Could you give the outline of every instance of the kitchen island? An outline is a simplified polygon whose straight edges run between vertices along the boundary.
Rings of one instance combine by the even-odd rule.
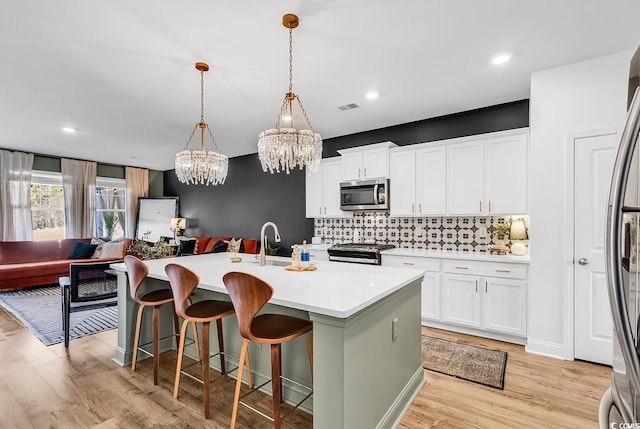
[[[260,266],[254,255],[241,254],[243,262],[231,263],[229,252],[176,258],[146,261],[151,271],[143,287],[153,289],[168,286],[164,268],[167,263],[179,263],[199,274],[201,281],[195,300],[208,298],[229,299],[221,277],[229,271],[243,271],[260,277],[273,286],[274,294],[265,311],[286,313],[313,321],[314,375],[311,379],[305,342],[295,340],[283,347],[283,375],[314,387],[313,400],[304,403],[306,409],[314,415],[314,427],[330,429],[381,428],[394,427],[424,383],[424,374],[421,362],[420,287],[424,271],[416,269],[360,265],[335,262],[319,262],[315,272],[291,272],[276,264],[289,262],[283,258],[272,258],[267,266]],[[118,341],[113,361],[124,366],[131,362],[136,303],[130,298],[128,282],[123,264],[113,264],[118,274],[118,300],[119,310]],[[269,378],[269,350],[253,344],[250,349],[252,373],[256,384]],[[237,320],[233,316],[224,319],[225,349],[230,354],[239,355],[241,339],[237,330]],[[287,402],[294,402],[305,394],[294,386],[285,388],[284,395]],[[169,306],[164,307],[162,331],[166,334],[173,332]],[[160,344],[165,351],[176,346],[172,340]],[[149,321],[143,331],[149,341]],[[238,361],[228,356],[232,366]],[[212,366],[217,366],[217,359],[212,359]],[[269,384],[264,390],[270,392]]]

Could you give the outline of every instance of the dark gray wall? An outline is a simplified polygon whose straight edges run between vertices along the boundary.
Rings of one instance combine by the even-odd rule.
[[[278,224],[282,241],[279,245],[284,254],[290,254],[290,246],[294,243],[301,243],[304,238],[309,242],[313,232],[313,219],[305,219],[305,180],[303,171],[294,171],[290,175],[263,173],[257,154],[229,159],[229,173],[224,185],[212,186],[181,184],[177,179],[173,170],[163,172],[165,196],[180,196],[180,214],[188,219],[186,235],[215,235],[258,239],[261,225],[268,220]],[[365,145],[383,141],[392,141],[401,146],[529,126],[529,100],[522,100],[514,102],[360,133],[323,140],[323,157],[337,156],[338,149]],[[269,230],[268,235],[271,245],[273,235]]]

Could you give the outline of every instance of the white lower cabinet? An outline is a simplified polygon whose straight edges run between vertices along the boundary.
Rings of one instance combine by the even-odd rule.
[[[423,269],[426,270],[422,283],[421,304],[421,315],[423,320],[440,320],[440,261],[436,259],[432,259],[417,257],[410,257],[391,255],[382,255],[382,266],[388,266]]]
[[[473,276],[467,276],[443,274],[442,279],[443,293],[442,308],[442,321],[466,326],[477,327],[481,327],[480,312],[481,299],[478,290],[478,283],[479,279]]]
[[[426,325],[510,341],[523,343],[526,339],[526,290],[528,270],[528,264],[443,259],[424,257],[389,255],[382,254],[382,265],[418,268],[426,270],[422,285],[422,322]]]

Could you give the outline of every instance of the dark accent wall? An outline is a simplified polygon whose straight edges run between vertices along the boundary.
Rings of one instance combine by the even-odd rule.
[[[275,243],[272,228],[267,229],[267,237],[272,247],[280,247],[282,254],[290,254],[290,246],[305,239],[309,241],[313,233],[313,219],[305,219],[305,186],[304,171],[296,170],[288,174],[272,174],[263,172],[256,153],[230,159],[228,174],[224,185],[186,185],[178,181],[174,170],[164,171],[164,187],[166,196],[179,196],[180,216],[187,218],[187,228],[185,232],[186,236],[231,236],[236,238],[259,239],[260,229],[265,222],[272,221],[277,225],[282,239],[281,243]]]
[[[177,179],[173,170],[164,172],[164,186],[165,196],[180,196],[180,214],[188,219],[186,234],[192,236],[229,236],[258,239],[260,228],[265,221],[273,221],[278,227],[283,242],[279,244],[282,254],[290,254],[290,244],[310,241],[313,231],[313,219],[305,219],[305,172],[296,170],[289,175],[263,173],[257,154],[229,159],[229,173],[224,185],[212,186],[182,184]],[[525,127],[529,126],[529,100],[522,100],[514,102],[359,133],[323,140],[323,157],[338,156],[337,150],[385,141],[391,141],[399,145],[406,145]],[[273,233],[270,229],[267,234],[270,243],[273,247]]]

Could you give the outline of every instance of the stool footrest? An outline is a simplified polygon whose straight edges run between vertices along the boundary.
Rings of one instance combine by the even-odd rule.
[[[262,387],[272,382],[271,378],[262,384],[253,388],[248,392],[243,395],[239,397],[238,403],[262,416],[269,420],[269,421],[274,422],[273,417],[267,415],[259,410],[256,409],[250,405],[242,401],[242,399],[257,391]],[[296,381],[288,378],[281,375],[280,379],[290,382],[299,386],[309,391],[307,395],[298,402],[289,410],[281,416],[281,420],[284,420],[290,413],[294,411],[305,401],[313,394],[313,388],[310,387]]]

